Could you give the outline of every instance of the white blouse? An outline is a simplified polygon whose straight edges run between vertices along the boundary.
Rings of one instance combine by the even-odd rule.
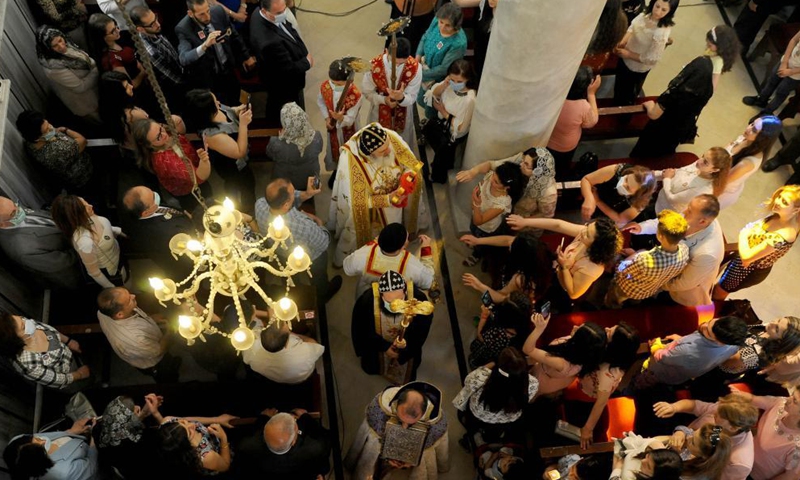
[[[660,213],[663,209],[670,209],[679,213],[683,212],[690,201],[697,195],[713,193],[713,180],[700,177],[696,162],[676,170],[674,178],[667,178],[663,179],[663,186],[657,198],[655,209],[656,213]]]
[[[475,106],[476,92],[472,89],[466,89],[466,95],[459,95],[448,85],[444,90],[441,96],[441,101],[446,110],[454,117],[451,124],[451,140],[455,140],[462,137],[466,136],[468,133]],[[424,99],[426,104],[433,107],[433,91],[440,86],[443,82],[439,82],[431,87],[425,94]],[[437,112],[439,118],[445,118],[442,114]],[[462,125],[464,125],[463,130],[459,131]]]
[[[90,219],[91,223],[91,231],[83,228],[77,229],[73,235],[72,242],[89,274],[97,283],[105,288],[111,288],[116,286],[108,280],[100,269],[104,269],[111,275],[115,275],[119,267],[120,249],[116,237],[122,233],[120,227],[113,227],[108,219],[94,214]]]
[[[626,58],[622,60],[631,71],[643,73],[649,71],[660,59],[665,49],[671,31],[671,27],[658,27],[658,22],[650,20],[644,13],[640,13],[631,23],[628,31],[631,35],[626,45],[626,49],[632,52],[639,54],[641,62]]]

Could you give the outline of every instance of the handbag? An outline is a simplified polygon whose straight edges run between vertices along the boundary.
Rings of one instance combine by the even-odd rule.
[[[97,415],[89,400],[82,392],[78,392],[71,397],[65,408],[65,415],[74,421],[86,418],[95,418]]]

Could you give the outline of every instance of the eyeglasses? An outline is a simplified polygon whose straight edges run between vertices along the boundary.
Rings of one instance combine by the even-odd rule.
[[[166,133],[164,128],[163,125],[159,125],[159,130],[155,140],[157,141],[157,142],[162,140],[165,134]]]
[[[116,24],[115,24],[113,29],[109,32],[106,33],[106,36],[115,34],[117,32],[120,30],[119,26]]]
[[[159,21],[157,17],[153,19],[153,21],[148,24],[146,24],[140,25],[144,28],[150,28],[154,25],[159,23]]]

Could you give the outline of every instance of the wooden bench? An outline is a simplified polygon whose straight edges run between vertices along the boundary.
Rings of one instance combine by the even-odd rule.
[[[642,107],[638,108],[634,107],[638,112],[630,113],[626,108],[613,105],[613,99],[599,99],[597,103],[600,116],[598,122],[594,127],[583,130],[581,141],[590,141],[638,137],[649,120],[648,116]],[[651,100],[655,101],[658,97],[641,97],[636,99],[635,105],[640,105],[646,101]]]

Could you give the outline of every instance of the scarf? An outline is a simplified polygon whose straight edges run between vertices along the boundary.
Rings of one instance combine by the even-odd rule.
[[[102,429],[98,443],[98,447],[118,446],[125,440],[129,440],[135,443],[141,439],[144,427],[139,418],[135,415],[133,411],[122,402],[121,397],[117,397],[109,403],[103,414],[102,425]]]
[[[279,134],[279,138],[286,142],[297,146],[302,157],[307,146],[311,144],[314,139],[316,132],[310,123],[307,114],[295,102],[291,102],[282,107],[280,115],[283,129]]]
[[[41,65],[50,69],[61,69],[65,68],[75,70],[92,70],[94,67],[94,62],[88,54],[84,52],[75,44],[71,42],[65,34],[57,29],[44,25],[37,30],[36,50],[38,59]],[[58,37],[63,38],[67,45],[67,54],[61,54],[54,51],[51,46],[53,39]]]

